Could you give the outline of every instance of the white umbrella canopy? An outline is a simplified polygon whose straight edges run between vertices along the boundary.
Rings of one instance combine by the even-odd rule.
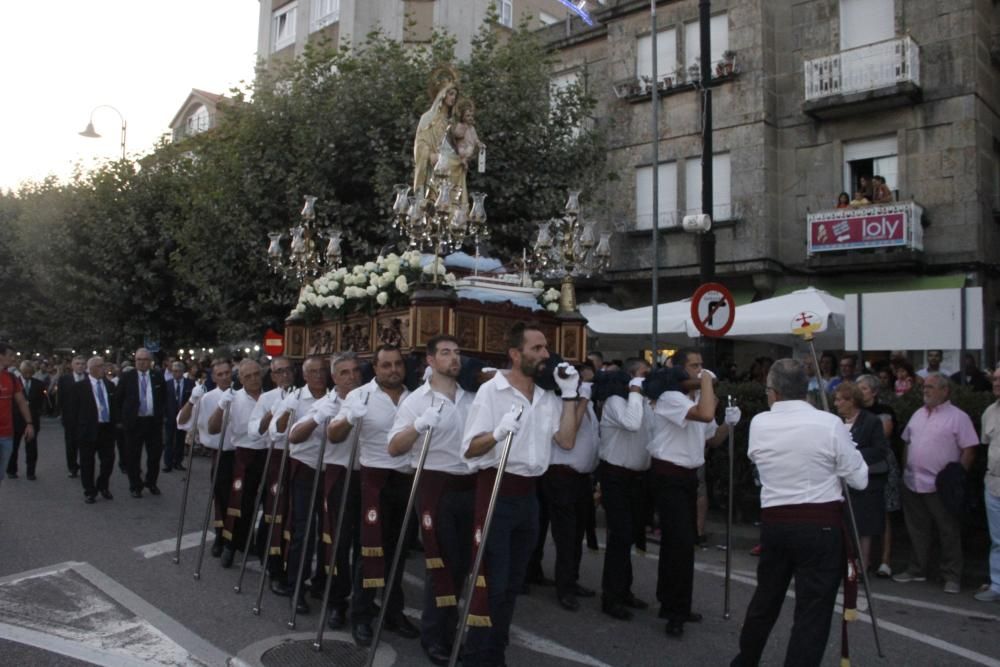
[[[794,346],[803,339],[792,330],[805,327],[811,329],[818,344],[826,348],[842,348],[844,339],[845,306],[844,300],[811,286],[788,294],[736,307],[734,323],[724,338]],[[700,335],[690,318],[686,324],[688,335],[693,338]]]
[[[597,337],[600,348],[627,351],[645,349],[649,347],[652,333],[652,306],[623,310],[614,309],[604,303],[593,303],[579,304],[580,313],[588,320],[588,328],[590,335]],[[657,312],[658,320],[657,325],[659,342],[669,345],[678,345],[687,343],[685,320],[690,317],[690,298],[681,301],[659,304]]]

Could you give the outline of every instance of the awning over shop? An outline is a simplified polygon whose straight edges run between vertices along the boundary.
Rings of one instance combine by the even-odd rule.
[[[648,349],[651,341],[652,329],[652,306],[623,310],[614,309],[602,303],[588,303],[579,305],[580,312],[588,321],[588,334],[597,338],[599,349],[624,351]],[[657,311],[658,320],[657,324],[659,340],[663,345],[682,345],[690,342],[685,332],[686,328],[685,321],[690,317],[690,298],[679,301],[660,304]]]

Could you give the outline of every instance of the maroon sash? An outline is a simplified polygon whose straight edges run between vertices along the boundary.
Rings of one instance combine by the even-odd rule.
[[[424,469],[419,490],[421,511],[420,515],[421,537],[425,555],[425,567],[431,581],[437,607],[457,606],[457,599],[452,572],[453,564],[446,562],[438,542],[435,522],[437,518],[439,501],[445,493],[475,488],[476,475],[457,475],[444,472]]]
[[[325,470],[323,488],[322,533],[323,543],[332,545],[335,540],[337,517],[339,513],[340,493],[333,493],[339,481],[346,478],[346,467],[338,465],[327,465]],[[325,564],[326,574],[331,575],[329,564]],[[333,575],[337,574],[336,566],[334,566]],[[335,557],[331,560],[336,561]]]
[[[845,502],[837,501],[825,503],[789,505],[761,509],[761,520],[766,523],[806,523],[839,528],[841,532],[845,562],[843,577],[843,611],[841,631],[841,667],[847,667],[850,663],[847,624],[857,619],[858,574],[860,566],[851,536],[848,520],[845,516],[846,510]]]
[[[362,588],[376,588],[385,586],[385,563],[382,539],[382,522],[380,502],[380,493],[392,471],[388,469],[362,467],[361,472],[362,515],[361,530]],[[403,544],[397,546],[403,549]]]
[[[290,497],[290,489],[297,480],[302,479],[310,482],[314,479],[315,470],[307,464],[295,459],[289,457],[288,461],[289,473],[287,481],[287,485],[288,493],[284,494],[286,496],[286,518],[284,524],[283,536],[286,543],[285,555],[285,569],[288,570],[288,553],[287,544],[290,544],[292,540],[291,530],[293,530],[295,524],[294,503],[287,501]],[[309,544],[308,536],[303,536],[303,549]]]
[[[269,555],[281,556],[284,536],[283,526],[288,504],[288,481],[290,474],[288,466],[292,459],[286,459],[286,468],[280,481],[278,475],[283,451],[275,449],[269,462],[267,477],[264,513],[264,521],[269,524],[274,523],[268,550]],[[274,500],[280,485],[281,490],[275,514],[270,514],[274,508]]]

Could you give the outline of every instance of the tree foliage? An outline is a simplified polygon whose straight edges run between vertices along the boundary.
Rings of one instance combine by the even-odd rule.
[[[0,196],[0,276],[5,292],[19,294],[24,307],[4,309],[0,330],[29,346],[135,346],[148,337],[171,347],[255,338],[269,325],[279,325],[295,303],[300,285],[276,276],[266,266],[266,233],[287,230],[297,222],[304,194],[317,195],[317,223],[343,230],[345,263],[364,262],[388,244],[404,245],[388,218],[395,184],[412,181],[413,137],[418,117],[428,108],[428,76],[437,65],[454,62],[454,39],[439,34],[427,45],[415,49],[373,32],[362,43],[334,49],[324,42],[312,42],[297,60],[260,72],[254,84],[235,91],[214,129],[176,144],[162,144],[138,162],[115,161],[63,184],[49,179]],[[469,188],[486,192],[494,253],[504,258],[519,255],[536,222],[558,213],[568,189],[593,186],[603,173],[603,135],[588,124],[594,102],[578,84],[558,92],[550,89],[551,65],[543,45],[526,29],[501,38],[486,24],[474,41],[469,62],[458,63],[460,94],[476,101],[478,133],[488,148],[487,173],[469,173]]]

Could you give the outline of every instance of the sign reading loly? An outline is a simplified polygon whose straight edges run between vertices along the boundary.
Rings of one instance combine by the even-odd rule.
[[[910,202],[898,204],[826,211],[808,215],[808,253],[855,249],[904,246],[922,249],[922,232],[920,228],[921,208]]]

